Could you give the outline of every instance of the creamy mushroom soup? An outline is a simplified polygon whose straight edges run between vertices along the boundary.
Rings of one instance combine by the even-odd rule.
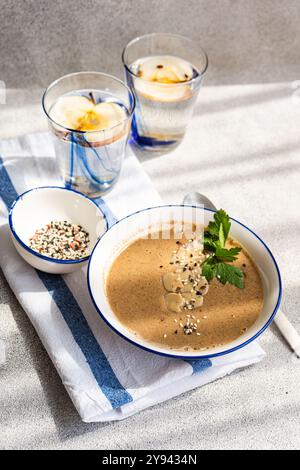
[[[113,262],[106,281],[106,292],[108,300],[113,311],[122,323],[138,337],[154,344],[170,348],[171,350],[200,351],[232,342],[245,333],[257,320],[263,305],[263,288],[261,279],[257,268],[245,249],[241,248],[237,258],[231,265],[238,267],[244,274],[244,288],[239,288],[227,282],[224,286],[217,277],[208,282],[202,272],[203,263],[209,256],[197,240],[177,239],[172,230],[170,239],[164,239],[161,232],[154,237],[137,239],[124,249]],[[225,248],[230,249],[239,246],[238,242],[228,238]]]

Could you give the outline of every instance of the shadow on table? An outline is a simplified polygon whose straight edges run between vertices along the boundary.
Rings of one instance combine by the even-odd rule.
[[[180,146],[181,142],[181,141],[175,146],[174,144],[171,149],[161,150],[147,150],[139,148],[134,142],[131,137],[129,142],[130,146],[130,147],[132,151],[141,163],[156,159],[170,154],[174,151]]]
[[[201,98],[201,91],[194,111],[194,115],[206,115],[225,111],[227,112],[234,109],[252,106],[262,103],[266,103],[271,101],[283,99],[288,97],[292,97],[294,90],[288,88],[286,84],[282,87],[278,83],[276,89],[269,89],[266,87],[260,89],[254,92],[252,88],[248,93],[244,91],[242,95],[238,95],[235,88],[232,85],[232,95],[226,97],[211,99],[204,101]],[[247,85],[245,85],[245,89],[247,90]],[[230,95],[230,91],[227,93]]]
[[[225,156],[220,160],[213,162],[206,160],[200,161],[193,166],[185,169],[185,180],[188,180],[189,176],[198,172],[201,177],[198,188],[193,188],[204,192],[208,191],[211,193],[212,189],[235,183],[243,183],[247,184],[250,180],[262,181],[266,178],[293,174],[297,172],[300,174],[300,163],[297,161],[289,161],[283,158],[285,155],[298,149],[298,144],[296,143],[286,144],[280,147],[272,148],[263,148],[256,152],[251,154],[243,154],[236,156]],[[178,195],[178,187],[171,184],[165,188],[170,199]],[[252,163],[256,161],[264,164],[264,172],[260,167],[259,169],[243,167],[243,163]],[[211,177],[211,171],[212,165],[229,172],[224,177],[224,174],[218,175]],[[166,178],[169,173],[169,168],[160,168],[160,178]],[[205,171],[207,171],[207,177],[205,177]]]

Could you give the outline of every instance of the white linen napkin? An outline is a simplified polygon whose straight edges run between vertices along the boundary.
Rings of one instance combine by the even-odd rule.
[[[40,133],[0,142],[0,265],[13,291],[33,324],[59,375],[83,421],[92,422],[123,419],[141,410],[224,376],[239,368],[255,363],[263,358],[264,352],[256,342],[226,356],[215,358],[190,361],[161,357],[142,350],[130,344],[111,331],[96,312],[89,295],[86,280],[86,267],[71,274],[59,276],[42,273],[30,267],[17,253],[11,241],[7,220],[8,209],[17,195],[33,187],[58,183],[54,168],[54,151],[50,134]],[[161,200],[135,156],[129,150],[120,179],[113,191],[99,201],[110,223],[140,209],[160,204]]]

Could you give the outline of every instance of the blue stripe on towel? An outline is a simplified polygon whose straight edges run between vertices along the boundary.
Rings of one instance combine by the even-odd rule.
[[[57,275],[53,275],[37,271],[37,273],[55,302],[75,339],[75,340],[85,356],[87,362],[100,388],[114,409],[132,401],[132,397],[124,388],[120,383],[110,365],[105,355],[90,329],[80,308],[71,292],[62,277]],[[0,157],[0,194],[8,210],[18,195],[5,168],[2,158]]]
[[[192,366],[193,370],[193,374],[204,372],[204,371],[212,366],[212,361],[211,363],[210,359],[197,359],[195,360],[186,360],[186,362],[190,364]]]
[[[0,157],[0,193],[3,200],[6,205],[8,210],[9,210],[11,206],[15,200],[18,196],[18,194],[15,189],[8,174],[1,156]]]
[[[38,275],[48,290],[67,324],[73,336],[83,353],[92,371],[94,376],[102,391],[110,402],[113,408],[117,408],[131,401],[132,397],[122,386],[118,380],[99,344],[92,333],[84,316],[74,297],[62,277],[37,271]]]

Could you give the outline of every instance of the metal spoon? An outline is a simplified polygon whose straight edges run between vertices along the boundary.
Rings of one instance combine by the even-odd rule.
[[[279,309],[275,317],[274,321],[282,335],[293,351],[294,351],[298,358],[300,358],[300,337],[298,333],[294,327],[287,318],[283,312]],[[201,205],[209,209],[217,210],[216,206],[204,195],[197,192],[191,192],[184,197],[183,204],[189,205],[190,204]]]

